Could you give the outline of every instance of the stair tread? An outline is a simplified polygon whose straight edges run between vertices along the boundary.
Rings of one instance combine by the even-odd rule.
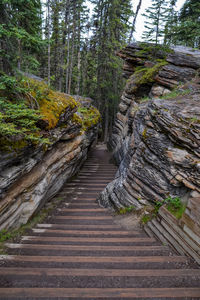
[[[0,258],[2,260],[28,261],[40,261],[67,262],[108,262],[106,263],[111,262],[116,263],[120,262],[125,263],[125,262],[130,263],[132,262],[137,263],[142,263],[146,262],[150,263],[161,262],[185,262],[189,260],[184,256],[40,256],[12,255],[1,255]]]
[[[200,269],[187,257],[178,255],[167,246],[163,245],[153,237],[149,237],[139,226],[131,230],[125,228],[118,224],[112,215],[105,208],[101,208],[96,201],[98,195],[114,177],[118,168],[108,163],[109,154],[104,152],[105,161],[96,151],[94,155],[90,156],[76,178],[66,183],[56,197],[62,197],[64,203],[44,223],[40,223],[22,237],[21,242],[5,243],[9,255],[0,255],[0,283],[2,282],[0,290],[0,299],[74,299],[112,299],[116,300],[123,299],[200,299]]]
[[[91,299],[95,297],[100,298],[104,297],[109,299],[112,298],[116,300],[118,297],[131,298],[131,299],[135,298],[136,299],[144,297],[147,298],[164,297],[168,297],[172,298],[177,297],[180,299],[184,297],[194,297],[199,299],[200,295],[200,288],[103,288],[105,289],[97,288],[0,288],[1,297],[22,297],[22,299],[28,297],[57,297],[64,298],[68,299],[70,297],[75,298],[73,297],[83,298],[87,297]]]
[[[200,277],[200,269],[168,269],[167,271],[162,269],[150,270],[140,270],[106,269],[98,269],[94,268],[90,269],[74,268],[20,268],[13,268],[0,268],[0,275],[10,274],[21,275],[30,275],[39,276],[43,275],[48,276],[107,276],[111,277],[115,276],[122,277],[126,276],[127,277],[131,276],[134,277],[160,277],[158,276],[167,277],[171,277],[180,276],[184,277],[191,276],[196,276]]]

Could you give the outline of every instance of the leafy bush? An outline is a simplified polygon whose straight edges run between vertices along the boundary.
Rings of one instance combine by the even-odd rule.
[[[158,215],[158,212],[161,206],[166,205],[167,210],[171,212],[177,219],[180,219],[182,216],[186,208],[186,205],[182,203],[180,198],[178,197],[169,197],[161,201],[156,201],[154,204],[154,208],[152,212],[147,215],[146,214],[142,215],[141,220],[141,224],[145,225],[145,224]]]
[[[50,142],[47,138],[43,138],[41,131],[37,126],[37,122],[43,118],[38,109],[32,109],[28,100],[27,101],[27,96],[29,92],[28,88],[24,86],[25,79],[20,79],[18,80],[14,77],[8,76],[3,74],[0,78],[0,150],[9,151],[17,151],[26,146],[30,143],[32,144],[36,144],[40,143],[45,144],[49,144]]]
[[[8,150],[12,148],[16,150],[18,148],[22,148],[28,144],[28,142],[35,143],[41,143],[48,144],[50,140],[42,138],[40,134],[40,130],[36,125],[38,120],[42,118],[38,111],[30,109],[21,101],[17,103],[13,103],[4,98],[0,98],[0,133],[1,149]]]

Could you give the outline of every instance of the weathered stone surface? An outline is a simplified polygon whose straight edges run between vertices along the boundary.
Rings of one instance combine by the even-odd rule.
[[[156,84],[152,86],[151,91],[151,95],[149,95],[153,98],[156,98],[164,96],[170,93],[172,91],[168,89],[163,86],[160,86]]]
[[[100,195],[99,200],[102,206],[111,207],[118,207],[134,205],[139,208],[148,201],[152,202],[164,199],[169,196],[178,196],[186,203],[190,201],[192,193],[197,193],[196,197],[200,197],[200,170],[199,166],[200,150],[200,87],[196,75],[196,70],[200,53],[199,51],[185,50],[181,48],[174,48],[174,52],[168,54],[167,62],[171,62],[156,71],[150,81],[139,86],[136,82],[137,77],[134,73],[135,67],[142,65],[143,67],[150,68],[149,57],[146,53],[141,52],[143,46],[134,44],[120,51],[119,56],[125,60],[127,72],[127,61],[129,67],[128,72],[132,69],[132,73],[128,81],[123,94],[120,109],[121,113],[117,115],[116,121],[109,144],[119,168],[116,178]],[[150,99],[145,102],[141,101],[144,96],[162,96],[169,93],[175,85],[179,85],[179,92],[187,89],[188,94],[180,95],[170,99]],[[179,58],[183,56],[189,56],[187,64],[181,60],[182,63],[178,64]],[[162,84],[157,84],[158,78],[162,78]],[[165,57],[161,51],[157,58]],[[188,209],[186,213],[191,214]],[[123,103],[127,104],[126,109]],[[175,59],[176,63],[172,64]]]
[[[41,207],[58,192],[66,181],[76,174],[87,157],[88,148],[97,140],[98,126],[94,125],[89,128],[82,134],[80,134],[80,125],[75,123],[70,120],[73,110],[68,110],[60,116],[60,124],[65,125],[60,127],[59,124],[49,132],[52,143],[48,148],[40,147],[27,147],[15,153],[0,153],[0,230],[19,226],[26,223],[37,210]],[[77,100],[82,102],[82,106],[90,107],[91,103],[91,99],[83,98],[77,96]]]
[[[133,205],[139,210],[143,206],[151,202],[162,200],[170,196],[174,197],[178,196],[186,206],[186,210],[179,221],[163,207],[159,211],[158,216],[147,223],[146,228],[148,232],[157,236],[162,242],[170,244],[181,254],[185,254],[190,256],[200,263],[200,143],[200,78],[197,70],[200,66],[200,51],[194,51],[190,49],[176,46],[173,53],[168,54],[166,60],[168,64],[161,67],[153,76],[150,81],[142,85],[138,84],[138,74],[134,73],[135,67],[150,68],[149,58],[146,52],[141,51],[143,48],[134,44],[122,50],[119,55],[126,61],[125,76],[129,78],[122,97],[122,103],[126,103],[126,99],[128,99],[127,109],[120,110],[124,117],[117,115],[115,127],[109,143],[119,167],[115,180],[107,186],[98,199],[101,206],[116,208]],[[145,103],[141,103],[144,96],[149,96]],[[177,86],[176,93],[169,93]],[[166,94],[168,99],[159,99]]]
[[[200,54],[199,50],[195,50],[191,48],[188,47],[178,46],[173,47],[174,53],[169,54],[167,58],[167,61],[172,64],[178,66],[189,67],[194,69],[198,69],[200,66]]]
[[[161,69],[155,79],[157,83],[162,85],[165,87],[172,89],[179,85],[180,82],[185,83],[185,82],[190,80],[195,77],[196,72],[194,69],[190,68],[183,67],[171,65],[166,65]]]

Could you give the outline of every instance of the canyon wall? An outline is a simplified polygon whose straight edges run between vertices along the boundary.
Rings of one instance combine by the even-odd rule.
[[[124,68],[124,75],[128,80],[122,96],[114,128],[109,144],[119,168],[114,181],[110,183],[100,195],[98,200],[101,206],[116,209],[124,207],[134,206],[136,210],[141,209],[150,203],[162,201],[168,197],[179,197],[186,208],[181,220],[182,226],[186,225],[198,241],[200,234],[200,79],[199,75],[200,59],[200,52],[192,49],[179,47],[169,50],[145,44],[131,44],[117,54],[125,61]]]
[[[119,207],[133,205],[140,207],[150,201],[162,200],[168,196],[179,196],[186,201],[192,197],[199,197],[200,187],[199,175],[200,167],[199,161],[200,153],[200,143],[199,134],[200,124],[199,120],[200,112],[200,80],[198,70],[200,63],[200,52],[191,50],[187,48],[178,47],[168,53],[161,49],[154,49],[152,46],[133,44],[122,50],[118,55],[125,60],[124,75],[128,78],[126,86],[122,96],[115,124],[109,145],[113,151],[113,155],[120,168],[115,181],[109,185],[101,196],[99,200],[102,205]]]
[[[45,112],[49,114],[49,120],[47,117],[40,121],[41,131],[44,136],[49,138],[50,143],[46,145],[40,143],[36,145],[20,141],[18,149],[16,147],[16,138],[15,138],[14,148],[13,145],[6,145],[6,151],[3,146],[0,152],[0,230],[19,227],[21,224],[25,224],[38,210],[62,188],[63,184],[79,171],[80,167],[86,159],[89,148],[96,142],[98,133],[99,112],[92,106],[92,99],[84,98],[78,96],[72,97],[63,93],[61,97],[72,98],[73,105],[68,105],[64,110],[63,107],[58,116],[56,110],[51,111],[50,105]],[[57,118],[56,125],[49,128],[54,116]],[[59,99],[60,93],[54,95]],[[53,110],[55,107],[56,99],[52,99],[55,100]],[[8,151],[8,146],[10,146],[10,151]]]

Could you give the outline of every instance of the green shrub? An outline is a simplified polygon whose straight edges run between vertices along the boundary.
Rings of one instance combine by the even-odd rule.
[[[1,97],[0,100],[0,134],[1,150],[7,150],[12,149],[16,150],[25,146],[30,142],[34,144],[41,143],[46,144],[50,143],[48,139],[44,139],[40,134],[40,130],[37,126],[37,123],[41,118],[39,111],[28,108],[25,103],[21,100],[16,102],[18,103],[13,103],[5,98]]]

